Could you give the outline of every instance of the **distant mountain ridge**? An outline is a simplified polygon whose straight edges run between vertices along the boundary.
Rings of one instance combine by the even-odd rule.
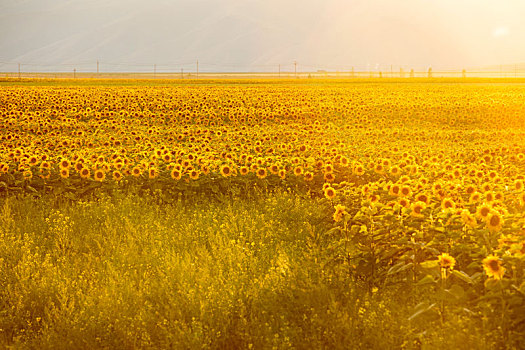
[[[407,69],[458,69],[482,66],[484,57],[468,51],[467,45],[470,41],[456,35],[454,26],[457,21],[445,20],[446,11],[438,2],[407,0],[401,3],[382,0],[375,2],[332,0],[306,2],[297,0],[220,0],[89,0],[1,0],[0,5],[0,71],[16,71],[20,62],[22,71],[96,71],[98,59],[100,72],[142,71],[151,73],[155,65],[158,72],[195,71],[198,59],[200,71],[248,72],[269,71],[293,71],[296,60],[298,71],[328,70],[333,71],[365,70],[380,71]]]

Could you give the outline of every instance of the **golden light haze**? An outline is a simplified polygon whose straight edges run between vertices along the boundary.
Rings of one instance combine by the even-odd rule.
[[[92,1],[66,1],[46,0],[10,1],[4,0],[0,5],[0,71],[14,69],[17,62],[34,64],[34,69],[56,69],[72,62],[92,66],[94,61],[129,64],[135,68],[151,64],[193,65],[196,59],[202,61],[202,70],[275,70],[276,64],[289,65],[297,59],[300,69],[375,69],[392,65],[408,67],[455,69],[525,62],[525,20],[525,1],[515,0],[496,1],[482,0],[405,0],[399,1],[385,0],[365,1],[331,0],[319,1],[237,0],[217,1],[213,0],[141,1],[134,0]],[[114,66],[116,70],[126,68]]]

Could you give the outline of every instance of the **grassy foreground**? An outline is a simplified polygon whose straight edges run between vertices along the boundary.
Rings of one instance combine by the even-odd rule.
[[[376,349],[454,346],[481,348],[490,344],[489,336],[467,317],[452,314],[442,328],[425,327],[425,323],[410,324],[409,317],[413,306],[425,296],[415,291],[397,290],[395,285],[370,291],[366,284],[353,278],[346,268],[331,267],[330,241],[324,233],[331,226],[329,209],[314,200],[283,193],[260,195],[256,200],[236,200],[231,198],[210,202],[205,197],[177,201],[171,205],[157,204],[153,196],[118,196],[70,205],[51,205],[46,199],[16,198],[2,199],[0,203],[0,347],[29,348],[244,348],[371,348]]]

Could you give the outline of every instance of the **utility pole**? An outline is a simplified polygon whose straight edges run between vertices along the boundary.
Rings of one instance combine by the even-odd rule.
[[[278,68],[278,75],[280,79],[281,73],[281,66],[279,63]]]
[[[21,79],[21,67],[20,69],[21,64],[19,62],[18,65],[18,78]]]
[[[156,78],[156,64],[154,64],[154,78]]]
[[[392,63],[390,69],[391,67],[391,78],[393,78],[393,66]]]
[[[73,74],[74,72],[73,77],[75,80],[76,78],[76,68],[74,68]]]
[[[196,77],[198,80],[199,70],[199,62],[197,58],[196,65]]]
[[[183,76],[184,72],[183,74],[183,68],[181,68],[181,79],[184,79],[184,74]]]
[[[352,65],[351,73],[351,77],[354,78],[355,77],[354,73],[355,75],[354,68]]]
[[[295,78],[297,78],[297,63],[298,62],[294,61],[294,66]]]
[[[99,73],[99,60],[97,60],[97,76]]]

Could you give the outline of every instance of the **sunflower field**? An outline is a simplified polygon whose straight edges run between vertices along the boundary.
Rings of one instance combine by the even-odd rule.
[[[0,87],[0,346],[65,348],[388,348],[425,349],[438,347],[522,349],[525,332],[525,84],[515,79],[389,79],[305,80],[100,81],[96,80],[29,81],[3,80]]]

